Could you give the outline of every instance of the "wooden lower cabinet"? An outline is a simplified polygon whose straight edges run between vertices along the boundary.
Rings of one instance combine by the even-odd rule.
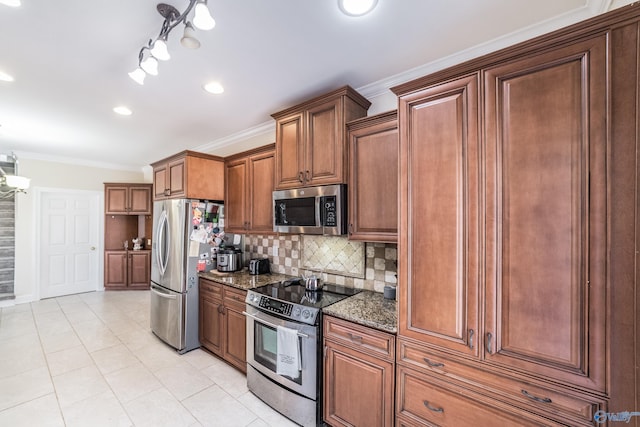
[[[105,251],[105,269],[104,288],[110,290],[141,289],[149,289],[150,283],[150,256],[151,252],[149,250],[133,251],[123,251]]]
[[[237,290],[209,280],[200,278],[199,283],[199,339],[202,346],[237,368],[246,374],[246,321],[243,314],[246,291]]]
[[[490,406],[512,408],[511,412],[520,410],[528,414],[533,414],[545,420],[544,425],[592,426],[596,412],[607,409],[606,401],[602,397],[549,382],[545,382],[521,375],[514,371],[504,370],[496,367],[490,368],[479,362],[453,356],[413,341],[398,337],[397,364],[398,368],[397,391],[398,400],[397,405],[398,416],[408,411],[407,406],[411,406],[402,395],[406,394],[414,396],[418,383],[428,383],[430,389],[436,389],[439,394],[441,387],[449,390],[452,386],[461,394],[476,393],[487,398],[486,404]],[[457,418],[457,426],[478,426],[483,425]],[[415,379],[400,381],[405,370],[407,376]],[[489,423],[485,425],[503,425]],[[442,425],[434,421],[434,425]]]
[[[460,427],[466,426],[481,427],[510,426],[560,426],[565,424],[552,421],[493,399],[489,393],[477,393],[443,380],[402,366],[398,366],[397,379],[399,393],[397,399],[398,425],[415,426],[445,426]]]
[[[224,341],[224,359],[242,371],[246,373],[246,317],[242,314],[245,309],[244,301],[246,296],[246,291],[241,291],[229,288],[224,288],[224,309],[223,313],[225,326],[223,335]]]
[[[395,337],[390,334],[331,317],[326,315],[324,322],[324,342],[325,350],[324,373],[324,421],[334,427],[341,426],[394,426],[394,347]]]

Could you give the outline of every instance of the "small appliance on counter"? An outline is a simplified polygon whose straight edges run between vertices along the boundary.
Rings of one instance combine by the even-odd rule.
[[[239,248],[233,247],[227,247],[220,249],[217,253],[217,270],[220,272],[233,272],[238,271],[242,269],[242,252]]]
[[[265,258],[261,259],[252,259],[249,261],[249,265],[248,269],[250,274],[255,275],[270,273],[270,264],[269,259]]]

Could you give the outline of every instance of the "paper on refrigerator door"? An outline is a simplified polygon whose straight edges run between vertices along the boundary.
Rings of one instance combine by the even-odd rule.
[[[194,240],[190,240],[189,245],[189,257],[198,257],[200,252],[199,253],[200,244],[198,241]]]

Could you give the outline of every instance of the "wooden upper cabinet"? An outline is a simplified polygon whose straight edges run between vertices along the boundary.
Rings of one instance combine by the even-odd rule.
[[[190,151],[184,151],[175,155],[152,164],[154,180],[153,187],[154,200],[177,198],[202,199],[219,201],[224,199],[224,159],[216,156]]]
[[[247,201],[247,158],[241,158],[236,160],[226,161],[225,172],[225,231],[230,232],[238,231],[244,232],[247,224],[246,213],[247,209],[246,205]]]
[[[398,188],[399,172],[397,111],[385,113],[356,120],[347,124],[347,136],[349,147],[349,206],[348,210],[349,220],[349,240],[355,240],[396,243],[398,222]]]
[[[273,144],[229,157],[225,161],[225,231],[232,232],[268,234],[273,232],[273,220],[272,193],[274,189],[275,157]]]
[[[150,215],[152,210],[151,196],[152,184],[139,184],[105,183],[105,213],[112,215],[117,214]]]
[[[347,85],[337,90],[315,98],[304,103],[272,115],[276,122],[276,189],[284,189],[311,186],[346,183],[348,178],[347,167],[348,150],[346,145],[345,130],[345,123],[364,116],[371,103]]]
[[[442,348],[478,357],[479,295],[479,140],[479,74],[476,73],[404,95],[399,98],[400,157],[401,170],[399,259],[407,261],[399,264],[399,282],[403,287],[399,301],[399,334]]]
[[[487,126],[486,165],[487,252],[486,259],[486,358],[493,362],[545,375],[555,379],[601,391],[605,391],[606,345],[607,174],[606,167],[607,141],[607,36],[601,36],[546,53],[491,68],[484,72]]]

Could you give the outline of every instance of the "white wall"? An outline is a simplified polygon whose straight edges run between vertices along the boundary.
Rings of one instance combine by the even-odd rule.
[[[132,171],[111,169],[50,161],[37,160],[19,157],[19,174],[31,178],[31,190],[26,194],[17,194],[16,199],[16,222],[15,283],[14,292],[16,297],[15,304],[34,300],[37,294],[36,269],[34,255],[37,249],[36,232],[37,219],[35,210],[34,189],[38,188],[61,189],[73,191],[84,190],[104,192],[103,182],[151,182],[146,180],[143,171]],[[104,232],[102,228],[99,235],[100,241],[99,247],[103,247]],[[103,271],[102,265],[103,261],[100,254],[100,271]],[[105,223],[101,218],[100,223]]]

